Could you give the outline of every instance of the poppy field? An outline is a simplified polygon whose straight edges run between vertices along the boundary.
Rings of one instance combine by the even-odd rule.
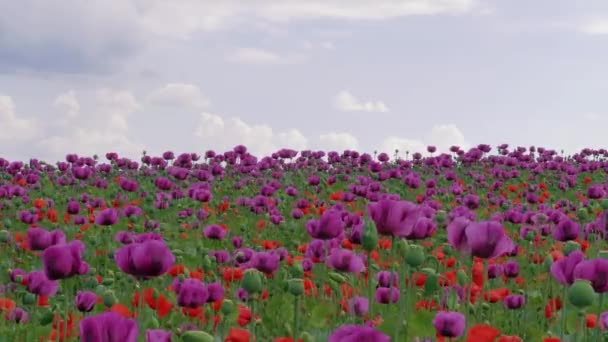
[[[0,341],[167,342],[247,342],[328,341],[332,342],[441,341],[495,342],[534,341],[608,341],[608,261],[608,150],[585,149],[571,156],[541,147],[488,146],[484,144],[465,150],[455,146],[441,154],[432,146],[402,158],[384,153],[301,151],[282,149],[269,156],[253,156],[242,144],[227,152],[145,154],[135,161],[111,152],[102,157],[69,154],[58,163],[0,160]]]

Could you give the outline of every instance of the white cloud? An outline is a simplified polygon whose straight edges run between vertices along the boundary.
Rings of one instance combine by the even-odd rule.
[[[190,107],[196,109],[204,108],[210,104],[210,102],[208,98],[204,96],[198,86],[192,84],[180,83],[169,83],[162,88],[155,90],[148,96],[148,100],[150,103],[164,106]]]
[[[107,152],[114,151],[125,157],[137,158],[144,149],[144,145],[131,141],[129,134],[128,118],[130,114],[143,108],[129,90],[99,89],[95,94],[93,105],[91,109],[82,111],[78,117],[65,123],[65,133],[46,136],[38,141],[38,147],[42,152],[44,159],[51,161],[62,159],[66,153],[76,153],[90,156],[94,154],[102,155]]]
[[[345,132],[328,132],[330,133],[321,134],[319,137],[319,148],[326,150],[331,150],[342,151],[348,149],[353,150],[357,150],[359,147],[359,143],[357,138],[350,134]]]
[[[579,27],[579,31],[586,34],[595,35],[601,35],[608,34],[608,19],[595,19],[597,20],[592,20],[582,23]]]
[[[347,91],[343,90],[338,93],[334,98],[334,107],[342,111],[349,112],[359,111],[370,112],[388,112],[389,108],[381,101],[362,101],[357,98]]]
[[[74,90],[69,90],[68,92],[61,94],[56,98],[54,102],[54,106],[65,112],[68,118],[74,118],[78,116],[80,109],[80,104],[76,97]]]
[[[599,114],[594,112],[589,112],[584,114],[584,118],[590,121],[598,121],[602,119],[602,115]]]
[[[384,139],[377,151],[387,153],[391,155],[397,150],[399,150],[398,156],[406,157],[406,151],[408,151],[410,158],[413,153],[418,152],[428,156],[426,149],[428,145],[436,146],[438,153],[447,153],[450,147],[454,145],[461,147],[462,149],[466,149],[470,146],[466,141],[462,132],[455,125],[450,124],[446,125],[436,125],[431,130],[424,141],[414,139],[410,139],[394,136],[390,136]]]
[[[3,141],[4,149],[8,149],[6,145],[4,145],[7,142],[20,142],[28,140],[37,136],[39,132],[39,126],[35,120],[20,118],[16,110],[16,106],[11,96],[0,95],[0,141]]]
[[[223,151],[228,150],[239,144],[247,146],[251,153],[259,156],[268,155],[282,148],[290,148],[298,150],[307,148],[308,142],[307,138],[300,132],[296,129],[292,129],[282,132],[276,133],[270,126],[262,124],[249,124],[239,118],[234,117],[226,120],[220,116],[212,113],[205,112],[200,115],[199,125],[195,128],[194,135],[207,146]]]
[[[299,55],[292,55],[284,56],[267,50],[255,48],[239,48],[227,56],[228,61],[245,64],[294,64],[303,62],[305,58]]]

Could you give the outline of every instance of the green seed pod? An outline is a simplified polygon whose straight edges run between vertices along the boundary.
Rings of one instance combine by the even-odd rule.
[[[26,305],[31,305],[35,303],[36,301],[36,297],[34,294],[30,293],[26,293],[23,298],[23,303]]]
[[[203,331],[189,330],[191,331],[187,331],[181,335],[181,340],[184,342],[214,342],[215,338],[211,335]]]
[[[304,284],[302,279],[292,279],[288,280],[288,292],[295,296],[299,296],[303,294],[304,292]]]
[[[577,280],[568,288],[567,293],[568,298],[571,304],[580,309],[583,309],[592,305],[595,301],[597,296],[590,282],[586,280]]]
[[[580,244],[574,241],[567,241],[563,248],[564,253],[566,256],[573,252],[577,250],[580,250]]]
[[[577,212],[577,216],[580,220],[585,221],[587,218],[588,217],[588,213],[586,209],[584,208],[580,208]]]
[[[118,302],[118,300],[112,290],[106,290],[101,296],[103,303],[106,307],[111,307]]]
[[[334,272],[329,272],[328,274],[330,278],[331,279],[340,284],[344,283],[348,280],[347,279],[344,275]]]
[[[608,199],[603,199],[600,203],[600,205],[604,210],[608,209]]]
[[[435,222],[439,224],[443,224],[445,222],[446,218],[446,212],[442,210],[441,210],[437,212],[434,218]]]
[[[249,293],[252,294],[261,293],[263,285],[262,284],[262,280],[260,272],[254,269],[249,269],[243,273],[242,287]]]
[[[361,242],[363,249],[369,252],[376,248],[378,243],[378,235],[377,228],[373,227],[371,223],[366,223],[364,229],[361,240]]]
[[[406,263],[412,267],[416,268],[423,264],[424,262],[426,257],[423,248],[417,245],[410,245],[406,252],[405,253],[405,257]]]
[[[51,310],[45,309],[45,310],[40,316],[39,323],[41,326],[45,326],[53,322],[55,316],[53,312]]]
[[[456,275],[457,283],[462,286],[465,286],[468,282],[468,276],[464,270],[461,269],[457,271]]]
[[[435,273],[431,273],[433,274],[428,274],[426,277],[424,288],[424,292],[427,296],[431,294],[432,294],[439,289],[439,276]]]
[[[10,237],[10,233],[6,230],[1,230],[0,233],[0,242],[2,242],[4,243],[9,241]]]
[[[234,310],[234,308],[235,306],[233,301],[226,299],[224,299],[221,306],[221,310],[224,315],[230,315]]]
[[[303,332],[300,334],[300,338],[304,341],[302,342],[315,342],[315,340],[313,336],[309,333],[307,332]]]
[[[114,278],[107,277],[109,278],[105,278],[102,280],[102,284],[106,286],[111,286],[114,282]]]

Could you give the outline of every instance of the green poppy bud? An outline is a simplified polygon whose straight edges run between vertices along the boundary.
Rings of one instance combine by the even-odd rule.
[[[371,223],[366,223],[364,229],[361,239],[362,242],[361,242],[363,249],[369,252],[376,248],[378,243],[378,235],[377,228],[373,227]]]
[[[580,309],[583,309],[592,305],[595,301],[597,296],[590,282],[586,280],[577,280],[568,288],[567,293],[568,298],[571,304]]]
[[[601,207],[605,210],[608,209],[608,199],[604,199],[600,202]]]
[[[224,299],[222,303],[221,310],[224,315],[230,315],[234,310],[234,302],[230,300],[226,299]]]
[[[431,273],[433,274],[427,274],[425,281],[424,290],[425,295],[429,295],[432,294],[439,289],[439,276],[435,273]]]
[[[181,336],[181,340],[184,342],[214,342],[215,338],[211,335],[206,332],[202,331],[191,330],[184,332]]]
[[[468,282],[468,276],[464,270],[461,269],[457,271],[456,276],[457,283],[462,286],[465,286]]]
[[[262,293],[262,280],[261,275],[259,271],[255,269],[249,269],[243,273],[242,287],[249,293],[251,294]]]
[[[288,280],[288,292],[295,296],[299,296],[303,294],[304,292],[304,284],[302,279],[292,279]]]
[[[300,338],[304,341],[302,342],[315,342],[315,340],[313,336],[309,333],[307,332],[303,332],[300,334]]]
[[[6,230],[1,230],[0,233],[0,242],[2,242],[4,243],[9,241],[10,237],[10,233]]]
[[[331,279],[340,284],[341,284],[347,281],[347,279],[344,275],[334,272],[329,272],[329,274],[328,274],[330,278]]]
[[[41,326],[45,326],[53,322],[55,316],[53,312],[51,310],[45,309],[45,310],[40,316],[39,323]]]
[[[106,290],[101,296],[103,303],[106,307],[111,307],[118,302],[118,300],[112,290]]]
[[[439,224],[441,224],[445,222],[446,218],[446,212],[442,210],[441,210],[437,212],[434,218],[435,222]]]
[[[106,286],[111,286],[114,282],[114,278],[107,277],[109,278],[105,278],[102,280],[102,284]]]
[[[417,245],[410,245],[406,252],[405,253],[405,257],[406,263],[412,267],[416,268],[424,263],[426,257],[423,248]]]
[[[563,248],[564,253],[566,256],[573,252],[577,250],[580,250],[580,244],[574,241],[567,241]]]
[[[36,301],[36,297],[34,294],[30,293],[26,293],[23,298],[23,303],[26,305],[31,305],[35,303]]]

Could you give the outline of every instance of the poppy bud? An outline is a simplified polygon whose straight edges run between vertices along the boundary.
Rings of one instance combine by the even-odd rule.
[[[574,241],[567,241],[563,248],[564,254],[566,256],[573,252],[577,250],[580,250],[580,244]]]
[[[370,223],[366,223],[364,229],[361,239],[361,242],[363,249],[369,252],[376,248],[376,247],[378,243],[378,233],[375,227],[373,227]]]
[[[425,255],[424,251],[421,246],[415,245],[410,245],[406,251],[405,254],[405,259],[408,265],[412,267],[416,268],[424,263],[425,259]]]
[[[234,310],[234,302],[230,301],[232,300],[224,299],[221,306],[221,310],[224,315],[230,315]]]
[[[10,237],[10,233],[6,230],[1,230],[0,233],[0,242],[4,242],[2,243],[8,242]]]
[[[313,338],[308,332],[303,332],[300,334],[300,338],[304,341],[302,342],[315,342],[314,336]]]
[[[51,310],[45,309],[45,310],[40,316],[39,323],[41,326],[45,326],[53,322],[55,316],[53,312]]]
[[[188,331],[187,331],[181,335],[181,340],[184,342],[214,342],[215,338],[211,335],[203,331],[192,330]]]
[[[577,212],[577,216],[581,221],[585,221],[587,219],[588,215],[588,213],[586,209],[584,208],[580,208]]]
[[[114,279],[112,278],[105,278],[102,280],[102,284],[106,286],[110,286],[114,283]]]
[[[430,273],[432,274],[427,274],[424,287],[424,291],[425,295],[429,295],[433,293],[439,289],[439,278],[437,274],[435,273]]]
[[[468,277],[465,271],[461,269],[457,271],[456,275],[457,283],[462,286],[465,286],[468,282]]]
[[[546,271],[549,272],[550,272],[551,266],[553,263],[553,258],[551,254],[548,254],[545,258],[543,262],[543,266]]]
[[[328,274],[330,278],[338,283],[342,284],[342,283],[346,282],[347,278],[343,275],[335,272],[329,272],[329,274]]]
[[[262,280],[260,274],[260,272],[254,269],[248,269],[243,275],[242,286],[247,292],[253,294],[262,292]]]
[[[304,284],[302,279],[292,279],[288,280],[288,290],[291,294],[295,296],[299,296],[303,294],[304,292]]]
[[[437,212],[434,218],[436,222],[436,223],[440,224],[444,223],[446,219],[446,215],[445,211],[441,210]]]
[[[582,309],[592,305],[596,299],[596,294],[590,282],[586,280],[577,280],[568,288],[567,293],[570,303],[579,309]]]
[[[112,290],[106,290],[101,296],[103,303],[106,307],[111,307],[118,302],[118,300]]]
[[[23,298],[23,303],[26,305],[30,305],[36,302],[36,297],[34,294],[30,293],[26,293]]]
[[[608,199],[603,199],[600,203],[600,204],[602,208],[602,209],[606,210],[604,209],[608,209]]]

